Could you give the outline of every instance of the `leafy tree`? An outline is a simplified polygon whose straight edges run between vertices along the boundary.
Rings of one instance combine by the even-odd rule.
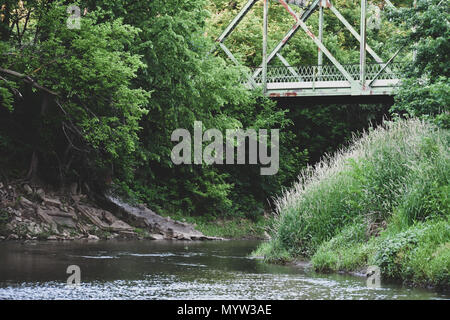
[[[123,18],[100,22],[102,11],[91,12],[82,17],[81,29],[68,29],[67,24],[67,6],[64,1],[30,1],[26,2],[9,2],[3,9],[10,20],[3,19],[0,64],[0,74],[2,83],[1,98],[1,135],[11,138],[11,146],[19,145],[24,147],[22,156],[32,154],[29,175],[35,177],[39,167],[48,171],[50,178],[58,178],[60,183],[66,178],[77,179],[81,174],[84,180],[94,181],[97,176],[104,182],[114,171],[123,172],[128,171],[134,160],[138,142],[139,119],[147,112],[144,107],[149,97],[149,91],[133,87],[131,82],[139,69],[145,67],[139,55],[129,52],[128,48],[139,33],[139,29],[123,23]]]
[[[402,88],[396,97],[396,103],[392,109],[395,112],[412,116],[436,116],[439,123],[447,128],[450,124],[449,110],[450,98],[448,93],[450,89],[449,75],[450,71],[449,61],[450,57],[450,45],[449,2],[445,0],[441,1],[435,0],[418,0],[416,7],[395,10],[391,14],[393,20],[402,24],[405,32],[397,36],[396,43],[407,46],[414,51],[414,56],[411,62],[406,66]]]

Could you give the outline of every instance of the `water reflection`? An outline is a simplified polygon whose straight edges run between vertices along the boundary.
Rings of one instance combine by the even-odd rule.
[[[392,284],[376,289],[367,288],[364,278],[335,274],[329,275],[317,274],[306,268],[266,264],[247,255],[258,245],[257,241],[191,242],[152,241],[101,241],[99,242],[73,242],[59,243],[43,242],[26,244],[7,242],[0,243],[0,299],[443,299],[450,298],[445,295],[427,290],[411,289]],[[70,265],[78,265],[81,269],[81,285],[74,289],[66,287],[66,268]]]

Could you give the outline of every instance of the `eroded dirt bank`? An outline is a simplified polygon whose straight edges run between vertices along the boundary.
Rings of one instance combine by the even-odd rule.
[[[124,238],[163,240],[219,240],[219,238],[205,236],[191,225],[160,216],[144,205],[132,206],[111,195],[100,196],[101,201],[94,201],[85,194],[81,193],[78,185],[72,185],[69,190],[59,192],[50,190],[38,185],[14,183],[7,184],[0,182],[0,240],[65,240],[86,239],[90,240]]]

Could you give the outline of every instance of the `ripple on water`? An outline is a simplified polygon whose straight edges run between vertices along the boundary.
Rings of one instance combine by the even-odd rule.
[[[92,244],[88,247],[84,244],[55,244],[51,246],[35,245],[40,250],[32,251],[28,247],[5,244],[0,247],[0,299],[17,299],[21,300],[56,299],[188,299],[236,300],[270,299],[436,299],[449,297],[429,291],[403,288],[397,285],[390,285],[375,289],[367,288],[364,278],[336,275],[315,274],[303,268],[269,265],[258,259],[248,257],[249,253],[256,248],[257,242],[226,242],[191,244],[189,250],[174,243],[137,242]],[[65,269],[69,263],[81,264],[82,282],[78,287],[68,287],[64,282]],[[63,277],[60,281],[53,281],[62,271]]]
[[[295,276],[266,274],[254,274],[232,273],[228,278],[215,280],[207,278],[192,279],[187,281],[179,277],[171,275],[167,276],[150,275],[141,280],[118,280],[105,282],[97,281],[81,284],[77,287],[73,288],[57,282],[33,283],[24,283],[0,289],[0,299],[80,299],[84,300],[95,299],[211,299],[309,299],[409,299],[421,298],[408,291],[403,292],[386,288],[370,289],[361,285],[356,281],[350,281],[344,285],[340,282],[328,279],[313,279],[300,275]]]

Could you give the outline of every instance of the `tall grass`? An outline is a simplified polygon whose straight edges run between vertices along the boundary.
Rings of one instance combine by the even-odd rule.
[[[361,267],[377,249],[375,244],[370,248],[365,245],[369,240],[387,232],[394,234],[407,229],[416,224],[433,219],[448,221],[450,213],[449,197],[450,163],[450,131],[440,129],[429,123],[415,119],[387,122],[382,126],[364,133],[360,138],[355,137],[349,147],[338,151],[333,155],[324,157],[317,165],[306,168],[300,175],[298,181],[280,197],[276,200],[276,219],[271,242],[261,247],[256,254],[263,254],[268,260],[284,260],[300,256],[312,257],[322,245],[320,253],[323,257],[324,252],[332,253],[342,248],[342,254],[334,257],[335,263],[326,262],[332,269]],[[329,242],[333,239],[338,245]],[[450,250],[445,245],[443,250]],[[323,248],[328,245],[328,251]],[[445,237],[444,242],[450,239]]]

